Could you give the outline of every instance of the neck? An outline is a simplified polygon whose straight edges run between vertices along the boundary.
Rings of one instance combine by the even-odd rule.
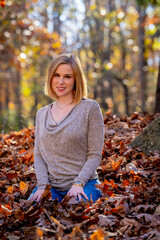
[[[67,95],[67,98],[65,97],[62,98],[62,97],[56,99],[56,102],[60,104],[61,105],[65,105],[70,103],[73,102],[73,95],[68,97]]]
[[[68,107],[72,105],[73,104],[73,100],[71,100],[71,101],[64,104],[61,103],[57,101],[56,100],[55,104],[57,108],[63,110]]]

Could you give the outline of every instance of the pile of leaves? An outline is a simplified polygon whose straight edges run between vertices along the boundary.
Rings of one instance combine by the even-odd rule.
[[[32,191],[36,185],[36,181],[33,164],[34,128],[28,129],[24,129],[19,132],[12,132],[1,136],[0,147],[0,240],[13,239],[13,240],[24,239],[60,239],[64,240],[75,239],[107,240],[126,239],[148,239],[156,240],[160,239],[160,155],[159,151],[152,153],[148,156],[139,150],[129,147],[129,143],[152,121],[156,118],[156,115],[142,115],[135,113],[130,116],[126,116],[118,118],[108,113],[104,117],[105,129],[105,141],[102,156],[102,162],[98,169],[98,172],[101,183],[99,186],[103,193],[102,197],[94,203],[91,200],[70,205],[67,197],[59,204],[57,200],[52,200],[50,191],[48,186],[40,203],[34,202],[27,200]]]

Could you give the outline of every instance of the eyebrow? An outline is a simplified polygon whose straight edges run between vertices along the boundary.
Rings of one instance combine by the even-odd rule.
[[[73,74],[67,73],[65,75],[73,76]],[[59,72],[55,72],[54,74],[61,74]]]

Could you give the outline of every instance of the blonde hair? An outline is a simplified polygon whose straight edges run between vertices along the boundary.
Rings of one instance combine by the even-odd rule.
[[[76,103],[79,103],[83,97],[87,97],[87,88],[86,79],[82,68],[81,63],[78,57],[73,55],[74,54],[62,54],[57,56],[52,60],[52,61],[49,67],[48,72],[48,76],[45,82],[45,90],[44,88],[45,95],[49,96],[52,99],[57,99],[57,96],[53,89],[51,85],[52,79],[56,70],[60,64],[70,64],[70,65],[72,68],[75,81],[75,82],[73,90],[74,94],[74,99],[72,100]]]

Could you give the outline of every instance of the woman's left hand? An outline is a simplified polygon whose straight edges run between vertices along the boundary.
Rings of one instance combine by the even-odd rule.
[[[81,200],[81,195],[84,196],[88,201],[88,198],[86,194],[85,194],[82,186],[78,186],[73,184],[69,191],[68,190],[67,196],[70,196],[68,197],[73,196],[77,198],[77,196],[80,202]]]

